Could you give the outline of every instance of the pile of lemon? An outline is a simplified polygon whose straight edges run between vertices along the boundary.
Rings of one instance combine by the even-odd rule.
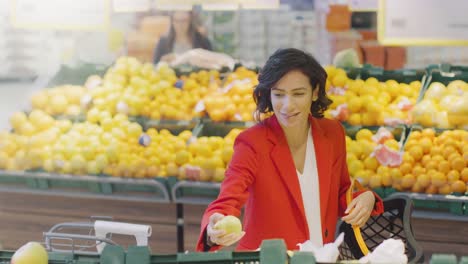
[[[374,134],[369,129],[362,129],[357,132],[354,140],[347,136],[346,138],[347,156],[347,163],[350,176],[359,180],[364,186],[368,186],[372,188],[376,188],[386,186],[392,186],[392,178],[399,175],[399,169],[395,168],[390,168],[386,166],[382,166],[375,157],[371,155],[377,146],[378,145],[373,139]],[[401,147],[399,142],[392,138],[384,141],[383,144],[392,150],[398,151]]]
[[[439,82],[433,82],[428,88],[424,95],[424,99],[415,106],[412,113],[415,122],[426,127],[451,128],[455,128],[468,129],[468,84],[461,80],[454,80],[446,86]]]
[[[411,123],[410,109],[416,104],[421,88],[421,81],[414,81],[409,84],[403,83],[399,83],[394,80],[388,80],[385,82],[379,82],[376,78],[371,77],[366,80],[359,79],[355,80],[349,79],[345,71],[328,65],[326,69],[328,76],[326,88],[329,96],[333,102],[328,111],[325,112],[325,116],[329,118],[337,118],[352,125],[361,125],[368,126],[389,124],[390,122],[403,123]],[[337,109],[341,105],[346,105],[346,111],[339,116],[333,116],[333,110]]]
[[[86,88],[82,86],[70,85],[64,85],[55,87],[43,89],[33,94],[30,100],[31,104],[33,108],[41,110],[50,115],[67,115],[74,116],[78,115],[82,112],[81,105],[81,98],[86,94]]]

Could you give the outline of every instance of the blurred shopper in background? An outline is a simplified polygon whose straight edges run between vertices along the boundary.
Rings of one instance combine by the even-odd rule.
[[[171,23],[169,31],[167,35],[160,38],[155,50],[153,62],[156,64],[160,61],[170,62],[174,60],[176,56],[192,49],[199,48],[208,50],[212,50],[211,44],[207,37],[201,33],[197,22],[196,15],[193,11],[176,11],[171,14]]]

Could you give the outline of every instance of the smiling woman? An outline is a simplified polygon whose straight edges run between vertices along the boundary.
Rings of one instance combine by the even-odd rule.
[[[300,50],[294,49],[283,49],[275,52],[267,61],[258,78],[259,82],[253,94],[257,107],[256,111],[258,124],[244,131],[236,138],[233,156],[227,170],[218,198],[209,205],[203,216],[197,250],[216,250],[223,246],[228,246],[240,240],[237,250],[256,250],[264,239],[283,238],[290,250],[297,249],[297,244],[309,240],[317,246],[334,241],[335,230],[338,217],[349,224],[360,226],[364,224],[371,214],[379,214],[383,211],[381,199],[371,191],[355,192],[353,201],[347,207],[346,200],[346,192],[351,184],[346,163],[345,131],[338,121],[323,118],[323,113],[331,103],[325,92],[326,72],[312,56]],[[227,217],[239,217],[244,204],[244,232],[229,233],[216,228],[216,223]],[[274,113],[271,117],[260,121],[260,115]]]

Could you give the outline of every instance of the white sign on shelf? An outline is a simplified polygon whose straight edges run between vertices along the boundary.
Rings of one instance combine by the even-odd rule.
[[[234,10],[238,10],[239,8],[239,3],[235,3],[232,2],[228,3],[224,3],[206,4],[202,4],[202,9],[208,11],[223,11]]]
[[[13,27],[33,29],[52,29],[75,30],[86,30],[95,31],[106,30],[109,24],[109,0],[43,0],[39,1],[35,0],[12,0],[11,5],[11,18]]]
[[[155,4],[155,9],[158,10],[166,10],[173,11],[175,10],[188,11],[192,10],[192,1],[171,0],[156,0],[154,4]]]
[[[348,0],[348,4],[351,11],[356,12],[368,12],[377,11],[378,9],[378,0]]]
[[[241,3],[243,9],[278,9],[280,6],[280,1],[278,0],[240,0],[240,4]]]
[[[468,9],[468,0],[452,0],[448,1],[432,0],[380,0],[378,14],[378,38],[380,43],[384,45],[411,45],[432,46],[439,45],[443,46],[458,45],[468,45],[468,16],[465,14]]]
[[[204,10],[238,10],[239,1],[244,1],[242,0],[155,0],[155,5],[157,10],[191,10],[193,5],[201,5]]]
[[[112,0],[113,2],[113,10],[116,12],[145,12],[150,10],[151,6],[151,0]]]

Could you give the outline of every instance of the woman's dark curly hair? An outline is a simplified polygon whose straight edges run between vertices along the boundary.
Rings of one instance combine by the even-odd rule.
[[[312,103],[310,111],[314,117],[322,118],[324,112],[332,102],[327,96],[325,90],[325,86],[327,78],[327,74],[323,67],[309,54],[298,49],[292,48],[285,49],[280,49],[270,56],[265,65],[261,70],[258,76],[259,83],[254,90],[253,95],[255,102],[257,106],[255,116],[256,120],[260,122],[260,115],[269,113],[273,111],[271,100],[271,89],[284,75],[293,70],[298,70],[308,77],[312,88],[314,90],[318,88],[318,99]]]

